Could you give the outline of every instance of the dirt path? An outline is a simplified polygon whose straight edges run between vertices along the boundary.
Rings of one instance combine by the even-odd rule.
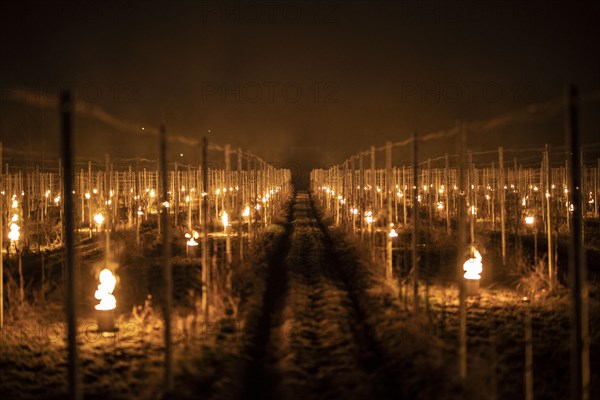
[[[249,362],[246,371],[243,398],[250,399],[286,398],[290,399],[321,398],[375,398],[382,399],[396,397],[394,385],[381,371],[386,360],[374,339],[371,329],[364,321],[364,313],[351,286],[351,279],[340,266],[334,243],[322,223],[308,194],[300,192],[296,197],[283,251],[278,252],[279,259],[271,260],[262,313],[257,334],[248,351]]]

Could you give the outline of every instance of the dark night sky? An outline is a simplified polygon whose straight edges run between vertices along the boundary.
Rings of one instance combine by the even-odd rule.
[[[458,119],[484,119],[561,96],[566,82],[576,83],[584,93],[600,90],[600,58],[598,50],[600,3],[596,1],[443,1],[357,1],[264,3],[204,1],[170,2],[72,2],[45,1],[3,5],[0,15],[0,90],[0,131],[6,148],[55,151],[57,142],[56,111],[17,104],[7,95],[10,89],[56,93],[56,87],[73,85],[78,99],[96,104],[117,116],[143,125],[160,123],[164,115],[170,131],[198,137],[210,130],[214,141],[249,148],[270,160],[284,162],[304,160],[305,165],[337,161],[372,144],[406,139],[413,130],[424,133],[452,127]],[[152,139],[144,140],[84,118],[77,118],[79,154],[154,155],[156,147]],[[472,148],[536,146],[545,143],[562,144],[561,117],[542,123],[519,125],[492,135],[472,135]],[[586,141],[598,140],[598,103],[583,109],[583,124]],[[436,143],[425,149],[435,156],[447,150],[448,143]],[[186,161],[198,162],[198,156],[185,152]]]

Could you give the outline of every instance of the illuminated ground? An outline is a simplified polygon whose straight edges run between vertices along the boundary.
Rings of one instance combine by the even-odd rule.
[[[307,193],[299,193],[286,212],[270,228],[249,266],[235,273],[234,284],[240,300],[239,305],[229,316],[216,308],[214,324],[197,323],[179,307],[174,319],[176,383],[174,393],[164,393],[162,325],[156,309],[146,315],[142,309],[135,316],[124,312],[118,321],[119,331],[113,335],[97,334],[93,320],[86,317],[80,323],[80,348],[81,370],[86,398],[209,398],[214,399],[399,398],[519,398],[523,392],[524,350],[524,314],[531,308],[535,396],[547,399],[564,398],[568,392],[566,377],[569,363],[567,303],[564,289],[555,296],[536,297],[530,302],[523,302],[523,295],[512,289],[482,289],[481,295],[468,300],[469,383],[464,387],[457,381],[458,307],[457,290],[451,285],[431,285],[428,290],[429,302],[417,320],[412,317],[397,285],[385,282],[380,267],[375,267],[341,232],[326,226]],[[66,344],[62,312],[56,303],[42,309],[29,310],[6,326],[0,345],[0,391],[8,398],[64,398],[66,391]],[[592,293],[591,326],[598,326],[598,297],[595,289]],[[592,372],[598,358],[598,334],[592,329]],[[598,378],[593,371],[592,392],[596,390]]]

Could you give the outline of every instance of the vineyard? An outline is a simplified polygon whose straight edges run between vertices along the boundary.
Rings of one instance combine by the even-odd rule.
[[[429,398],[470,399],[525,398],[564,399],[570,392],[561,377],[574,354],[581,358],[581,379],[595,394],[600,381],[595,367],[600,354],[600,335],[589,327],[600,326],[598,274],[600,169],[597,143],[571,147],[499,148],[488,151],[470,151],[465,129],[423,135],[358,153],[337,165],[310,171],[310,191],[293,185],[292,169],[279,168],[242,149],[167,132],[166,126],[144,129],[159,147],[159,160],[105,158],[84,161],[73,156],[70,121],[77,106],[65,93],[61,99],[62,152],[56,161],[17,158],[18,149],[1,149],[12,157],[0,173],[1,300],[0,389],[11,398],[61,397],[83,393],[97,398],[351,398]],[[200,162],[194,165],[168,160],[168,143],[184,144],[198,152]],[[420,151],[441,138],[458,144],[458,153],[419,160]],[[138,126],[120,121],[118,125],[136,131]]]

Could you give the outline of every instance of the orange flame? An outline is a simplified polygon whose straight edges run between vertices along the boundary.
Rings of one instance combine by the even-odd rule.
[[[95,306],[96,310],[111,310],[116,308],[116,300],[112,293],[115,287],[116,283],[116,278],[110,270],[105,268],[100,272],[99,277],[100,283],[95,293],[95,298],[101,302]]]

